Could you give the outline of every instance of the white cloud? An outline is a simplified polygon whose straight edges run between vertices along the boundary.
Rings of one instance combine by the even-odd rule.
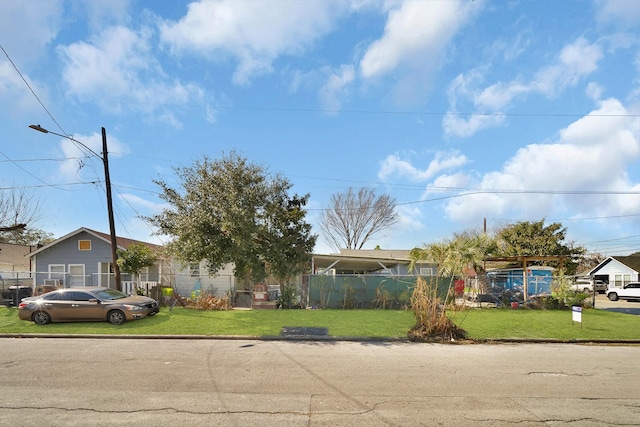
[[[194,85],[186,84],[176,80],[170,81],[164,74],[159,64],[151,52],[150,42],[151,32],[144,29],[137,33],[125,27],[111,27],[97,36],[92,42],[79,42],[59,48],[64,64],[62,76],[68,88],[68,93],[85,102],[95,102],[103,108],[113,112],[124,112],[133,110],[152,112],[163,110],[165,105],[184,105],[194,100],[201,100],[203,96],[202,90]]]
[[[192,51],[209,56],[214,59],[225,53],[237,60],[238,64],[233,76],[234,83],[243,85],[248,83],[255,76],[271,72],[273,61],[281,55],[296,55],[302,53],[311,45],[331,30],[336,17],[349,10],[349,2],[317,1],[260,1],[224,0],[216,1],[203,0],[189,4],[187,14],[177,22],[165,21],[161,26],[161,37],[175,52]]]
[[[469,160],[463,155],[456,152],[438,152],[425,170],[421,170],[412,165],[408,160],[402,160],[398,154],[388,155],[381,163],[378,173],[378,177],[382,182],[387,182],[393,178],[404,178],[414,182],[422,182],[427,180],[439,173],[445,170],[458,168],[466,164]]]
[[[7,61],[0,60],[0,104],[8,103],[5,114],[9,116],[26,111],[32,111],[39,110],[41,107],[18,73],[11,64]],[[33,80],[23,72],[22,75],[29,85],[41,99],[47,100],[49,91],[47,87]]]
[[[71,137],[82,144],[75,142],[65,138],[61,140],[60,147],[66,159],[60,166],[60,171],[61,175],[69,179],[77,179],[81,177],[88,180],[104,180],[104,172],[102,160],[102,134],[96,133],[89,135],[74,135]],[[118,138],[112,135],[107,135],[108,153],[109,158],[117,158],[130,152],[128,146],[120,142]],[[87,146],[89,150],[81,145]]]
[[[596,17],[600,22],[617,24],[623,27],[632,27],[640,25],[640,3],[636,0],[595,0],[594,3],[596,7]]]
[[[320,90],[319,95],[324,108],[333,111],[340,110],[342,103],[342,99],[348,96],[348,89],[355,77],[354,67],[350,65],[344,65],[331,74],[324,85]]]
[[[623,195],[607,194],[587,194],[596,191],[610,193],[630,191],[639,188],[640,184],[631,182],[627,172],[640,158],[640,141],[634,130],[639,126],[637,118],[632,117],[618,100],[610,99],[601,102],[598,109],[571,124],[560,132],[557,141],[547,144],[532,144],[519,149],[500,171],[485,173],[472,187],[488,193],[470,195],[456,198],[447,203],[445,210],[450,219],[463,223],[476,222],[484,216],[535,219],[571,212],[580,212],[584,215],[616,215],[640,212],[640,200]],[[586,193],[582,195],[561,194],[575,191]],[[542,193],[531,194],[531,190]]]
[[[39,1],[35,2],[26,1],[0,0],[0,39],[4,48],[14,60],[21,64],[39,59],[44,53],[45,47],[55,38],[61,27],[62,23],[63,4],[62,0]]]
[[[166,203],[157,203],[141,197],[131,193],[119,193],[118,196],[121,199],[125,201],[130,205],[134,207],[136,211],[142,211],[146,213],[153,214],[157,213],[168,207]]]
[[[504,123],[506,117],[501,114],[508,110],[515,99],[536,93],[549,97],[554,97],[567,88],[576,85],[582,80],[597,70],[599,63],[603,57],[602,48],[596,43],[591,44],[581,37],[562,49],[555,62],[539,69],[527,83],[522,76],[508,82],[498,82],[481,89],[480,87],[490,67],[480,67],[472,70],[468,73],[458,75],[451,83],[448,90],[450,107],[450,113],[443,118],[443,129],[446,135],[462,137],[469,137],[483,129],[498,126]],[[470,103],[477,114],[472,114],[466,119],[457,113],[460,105]]]
[[[573,43],[564,47],[559,56],[557,63],[544,68],[537,72],[533,80],[530,85],[531,89],[548,96],[555,96],[559,92],[570,86],[574,86],[578,81],[594,72],[603,56],[601,47],[596,44],[589,44],[584,38],[580,38]]]
[[[394,70],[403,64],[412,68],[422,68],[434,62],[439,62],[439,57],[447,44],[478,6],[470,2],[452,0],[450,1],[406,1],[401,3],[399,7],[390,11],[383,36],[371,44],[360,62],[361,75],[365,78],[371,78],[380,76]]]

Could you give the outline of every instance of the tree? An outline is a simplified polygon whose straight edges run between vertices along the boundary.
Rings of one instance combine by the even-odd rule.
[[[0,191],[0,242],[29,245],[47,244],[53,240],[53,234],[34,228],[32,225],[42,218],[42,208],[38,200],[33,193],[23,189],[15,189],[8,191]]]
[[[34,246],[41,245],[45,245],[55,240],[53,234],[39,229],[34,229],[26,227],[20,230],[6,231],[0,231],[0,242]]]
[[[157,256],[149,246],[139,242],[132,243],[126,250],[118,249],[117,263],[121,270],[137,277],[139,283],[140,281],[139,274],[142,269],[146,267],[150,267],[154,265],[157,259]]]
[[[395,209],[395,199],[388,195],[376,196],[374,190],[367,188],[361,188],[357,193],[350,187],[345,193],[337,193],[332,196],[329,203],[329,208],[322,213],[320,225],[327,243],[336,249],[344,248],[351,249],[362,249],[363,245],[376,234],[393,226],[398,221],[399,216]]]
[[[310,255],[314,248],[317,236],[311,234],[311,225],[304,221],[306,212],[303,208],[308,201],[309,195],[288,197],[284,197],[289,185],[285,182],[281,182],[287,187],[275,192],[275,200],[270,199],[266,204],[265,229],[263,236],[265,245],[273,249],[264,253],[264,258],[268,263],[270,273],[277,279],[281,286],[281,291],[284,291],[287,280],[309,268]]]
[[[264,279],[266,275],[265,262],[278,275],[282,276],[297,269],[300,261],[309,255],[315,243],[315,236],[310,234],[311,227],[303,221],[306,213],[303,208],[309,196],[288,195],[292,184],[280,175],[269,175],[265,169],[232,152],[218,160],[213,161],[206,157],[196,162],[190,167],[177,168],[176,172],[181,182],[181,189],[174,189],[162,180],[153,181],[163,189],[161,196],[170,206],[149,220],[160,229],[158,233],[173,237],[166,248],[183,264],[204,260],[210,273],[214,274],[228,263],[235,263],[235,276],[241,278],[249,275],[256,282]]]
[[[435,262],[437,266],[438,276],[451,278],[451,284],[455,277],[463,277],[468,269],[473,269],[477,272],[482,269],[483,261],[490,256],[496,251],[496,242],[494,238],[486,234],[473,231],[467,231],[455,234],[453,239],[446,240],[428,245],[423,248],[415,248],[410,252],[411,266],[415,265],[416,262],[425,260]]]
[[[567,260],[564,264],[566,275],[574,275],[581,259],[586,253],[586,248],[576,245],[572,242],[565,243],[566,229],[559,223],[552,223],[545,227],[544,219],[534,222],[521,222],[504,227],[495,234],[498,244],[498,256],[545,256],[549,255],[566,256]],[[559,266],[558,262],[549,262],[553,266]]]

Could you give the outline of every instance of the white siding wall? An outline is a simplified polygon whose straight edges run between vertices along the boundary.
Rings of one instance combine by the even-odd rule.
[[[598,271],[597,271],[596,275],[609,275],[609,287],[621,287],[625,284],[631,281],[636,281],[638,277],[638,272],[637,272],[614,259]]]

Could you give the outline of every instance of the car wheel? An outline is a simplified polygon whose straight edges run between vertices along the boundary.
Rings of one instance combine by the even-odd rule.
[[[614,301],[618,300],[618,295],[614,292],[612,292],[608,294],[608,296],[609,300]]]
[[[49,314],[43,311],[38,311],[33,314],[32,319],[33,317],[33,322],[39,325],[43,325],[47,324],[51,322],[51,318]]]
[[[588,288],[583,288],[583,293],[590,293],[590,289]]]
[[[122,311],[118,310],[111,310],[107,315],[107,321],[110,323],[114,325],[120,325],[124,323],[126,319],[124,314]]]

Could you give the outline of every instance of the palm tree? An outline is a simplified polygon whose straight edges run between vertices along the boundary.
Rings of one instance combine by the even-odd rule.
[[[453,239],[431,244],[421,248],[415,248],[410,253],[411,263],[409,267],[413,268],[418,261],[429,261],[437,264],[437,279],[450,278],[446,297],[449,297],[455,277],[464,277],[468,269],[481,270],[484,259],[496,249],[495,240],[483,233],[466,232],[455,235]],[[464,336],[464,331],[459,330],[446,316],[447,305],[440,305],[436,293],[437,286],[430,287],[419,277],[417,285],[412,296],[412,308],[418,322],[409,334],[415,337],[427,338],[435,336],[455,338],[457,336]]]

